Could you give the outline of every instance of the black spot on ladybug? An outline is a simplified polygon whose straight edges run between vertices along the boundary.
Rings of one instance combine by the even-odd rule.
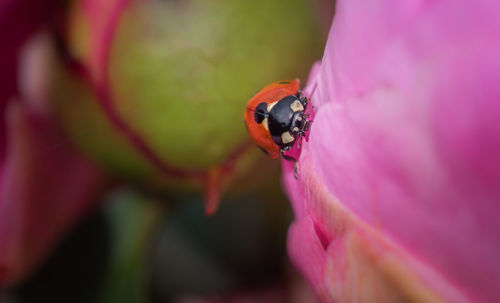
[[[278,83],[280,84],[290,84],[290,81],[282,81],[280,82]]]
[[[254,118],[257,123],[260,124],[269,114],[267,110],[267,105],[264,101],[257,106],[257,107],[255,111]]]

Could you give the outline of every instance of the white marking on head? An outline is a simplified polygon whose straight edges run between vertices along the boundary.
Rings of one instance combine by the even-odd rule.
[[[297,100],[293,102],[290,106],[293,112],[295,112],[304,111],[304,107],[303,106],[300,102],[301,101]]]
[[[293,132],[298,132],[299,130],[299,128],[298,127],[294,127],[293,130]]]
[[[282,143],[287,144],[288,144],[294,141],[296,139],[290,134],[291,133],[287,131],[287,132],[282,133],[281,137],[282,141]]]
[[[274,102],[269,104],[268,103],[267,110],[269,113],[272,109],[279,101]]]

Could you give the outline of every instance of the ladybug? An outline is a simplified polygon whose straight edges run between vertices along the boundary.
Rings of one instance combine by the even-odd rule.
[[[300,81],[297,79],[275,82],[265,87],[254,95],[248,102],[244,115],[244,120],[250,135],[258,147],[274,159],[280,156],[284,159],[295,163],[295,169],[297,173],[297,160],[293,157],[285,154],[285,152],[290,150],[297,141],[299,149],[301,141],[310,126],[309,114],[306,111],[308,104],[308,99],[301,95],[300,86]]]

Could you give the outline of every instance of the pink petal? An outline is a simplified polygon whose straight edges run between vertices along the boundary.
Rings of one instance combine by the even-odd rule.
[[[18,103],[10,106],[7,117],[8,131],[8,148],[5,168],[2,173],[0,208],[0,285],[13,283],[25,275],[46,256],[66,230],[93,207],[97,193],[103,180],[96,169],[85,160],[73,149],[50,121]]]
[[[23,44],[29,36],[49,18],[54,8],[55,1],[45,0],[3,0],[0,4],[0,36],[2,39],[2,47],[0,47],[0,114],[3,118],[9,100],[16,94],[17,86],[16,77],[19,52]],[[0,166],[3,165],[3,160],[5,156],[6,146],[6,139],[5,122],[1,118],[0,125]]]
[[[298,182],[288,176],[286,183],[299,222],[313,218],[315,223],[332,242],[327,249],[339,240],[353,237],[361,243],[361,256],[353,249],[346,248],[328,257],[325,266],[343,266],[356,260],[383,276],[384,271],[377,265],[388,255],[395,259],[396,268],[409,277],[402,287],[393,281],[382,287],[394,295],[411,286],[420,285],[436,297],[454,301],[500,301],[500,264],[496,261],[500,253],[500,221],[496,218],[500,210],[500,156],[500,106],[498,102],[500,98],[500,3],[492,1],[390,1],[338,1],[337,12],[319,72],[305,91],[312,91],[311,98],[318,110],[311,130],[309,143],[304,146],[300,160],[301,176]],[[370,286],[355,278],[339,282],[331,277],[336,273],[327,269],[322,282],[337,290],[329,293],[329,298],[346,299],[361,285]],[[323,197],[312,199],[311,193],[322,188],[329,193]],[[299,256],[294,258],[297,265],[306,262],[316,263]],[[371,250],[381,246],[383,253],[372,255]],[[289,250],[292,257],[299,248],[294,244]],[[346,227],[337,221],[346,221],[346,217],[352,217]],[[367,266],[362,255],[372,256]],[[324,197],[328,197],[339,203],[331,203]]]

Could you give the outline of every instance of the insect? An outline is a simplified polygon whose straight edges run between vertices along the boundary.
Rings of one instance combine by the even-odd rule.
[[[295,163],[295,177],[298,171],[297,160],[295,157],[284,154],[289,150],[297,143],[297,147],[300,148],[302,139],[309,129],[311,121],[309,115],[306,111],[308,104],[308,99],[301,95],[300,86],[300,81],[297,79],[275,82],[265,87],[250,99],[247,105],[244,115],[244,120],[250,135],[258,147],[274,159],[280,156],[284,159]]]

